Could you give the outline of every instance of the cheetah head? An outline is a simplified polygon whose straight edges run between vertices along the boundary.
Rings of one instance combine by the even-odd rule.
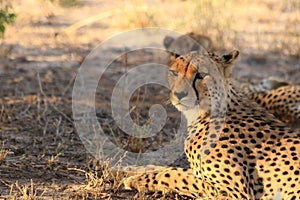
[[[201,50],[192,52],[186,55],[177,57],[171,65],[170,65],[168,73],[168,78],[171,89],[170,96],[170,101],[178,110],[183,112],[187,118],[191,111],[197,116],[199,116],[199,112],[210,113],[212,106],[217,106],[222,99],[228,96],[224,93],[226,85],[231,76],[232,68],[234,62],[238,56],[239,52],[235,50],[228,54],[219,57],[214,54],[210,54],[203,49]]]

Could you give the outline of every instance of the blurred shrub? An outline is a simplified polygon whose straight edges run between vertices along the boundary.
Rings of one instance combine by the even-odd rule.
[[[217,49],[222,49],[226,48],[228,44],[233,42],[231,36],[233,36],[232,30],[233,26],[233,12],[230,12],[236,3],[235,0],[202,0],[200,1],[194,0],[195,8],[195,19],[197,22],[197,26],[196,30],[200,30],[202,34],[207,35],[212,38]]]
[[[68,7],[79,6],[80,4],[79,0],[49,0],[53,3],[56,3],[61,6],[64,7]]]
[[[4,37],[5,30],[7,25],[14,23],[16,16],[16,15],[13,10],[12,6],[10,2],[5,0],[0,0],[0,33],[0,37]]]

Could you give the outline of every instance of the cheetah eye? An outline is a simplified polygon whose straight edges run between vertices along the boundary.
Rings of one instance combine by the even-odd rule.
[[[178,76],[178,72],[175,70],[170,70],[171,75],[174,76]]]
[[[197,79],[201,79],[201,80],[208,74],[203,72],[198,72],[195,76],[195,81]]]

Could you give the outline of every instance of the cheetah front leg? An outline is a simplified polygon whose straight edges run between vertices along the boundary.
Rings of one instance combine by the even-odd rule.
[[[156,191],[160,191],[164,193],[168,192],[175,191],[181,194],[194,197],[216,196],[216,190],[208,183],[195,176],[192,169],[187,169],[170,167],[166,167],[166,168],[142,174],[131,176],[124,180],[124,184],[126,189],[135,189],[139,191],[150,191],[154,192]]]

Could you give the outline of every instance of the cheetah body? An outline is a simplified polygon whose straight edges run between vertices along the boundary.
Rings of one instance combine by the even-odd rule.
[[[277,118],[286,123],[297,127],[300,122],[300,85],[286,85],[270,90],[252,93],[247,93],[248,98],[252,99],[262,106],[266,108],[270,113],[274,114]]]

